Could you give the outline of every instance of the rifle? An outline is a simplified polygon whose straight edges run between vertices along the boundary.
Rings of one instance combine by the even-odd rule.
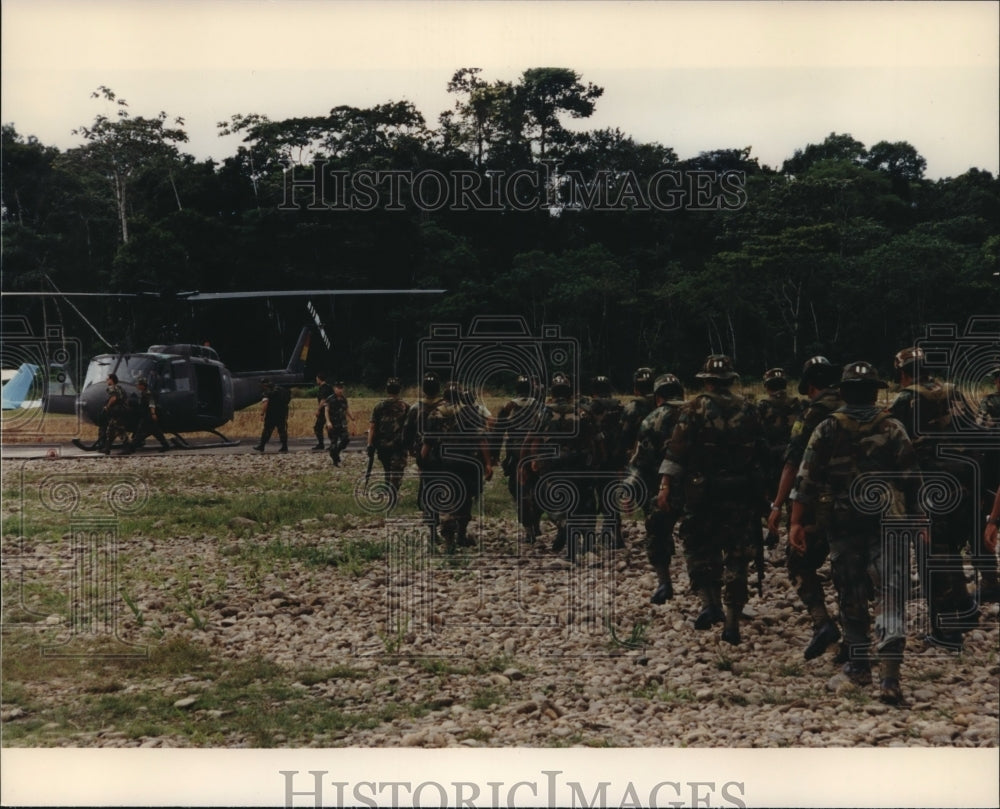
[[[374,445],[368,445],[367,450],[368,458],[368,462],[365,477],[365,485],[366,487],[370,479],[376,452]]]
[[[765,572],[765,552],[764,535],[768,532],[758,529],[757,536],[755,559],[754,559],[756,571],[756,584],[759,597],[763,597],[763,587]]]

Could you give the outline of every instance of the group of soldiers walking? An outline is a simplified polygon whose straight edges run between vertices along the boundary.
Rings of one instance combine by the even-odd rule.
[[[905,603],[910,594],[911,539],[931,620],[927,643],[960,651],[964,632],[977,625],[980,602],[999,600],[995,548],[1000,496],[994,462],[970,446],[956,446],[953,420],[975,412],[960,391],[927,375],[920,348],[906,348],[894,357],[900,390],[888,407],[877,401],[886,384],[869,362],[858,361],[839,368],[820,355],[804,363],[796,398],[788,394],[786,372],[776,367],[765,374],[766,395],[755,403],[733,390],[738,375],[729,357],[711,354],[696,375],[702,388],[688,398],[679,378],[640,367],[633,375],[633,395],[625,401],[614,398],[607,377],[596,377],[582,396],[565,373],[553,373],[546,398],[536,379],[518,377],[514,395],[494,416],[468,392],[429,373],[422,379],[420,399],[410,406],[399,398],[399,380],[388,381],[387,398],[374,408],[367,434],[368,457],[381,461],[387,483],[397,492],[410,456],[419,469],[418,503],[449,550],[474,543],[467,532],[474,502],[500,465],[527,543],[540,541],[544,513],[556,527],[552,548],[573,560],[590,549],[623,547],[621,513],[634,506],[644,509],[645,551],[658,580],[650,601],[660,605],[674,596],[670,567],[679,538],[692,592],[702,601],[693,626],[701,631],[722,624],[721,639],[733,645],[741,643],[741,617],[749,596],[749,565],[755,561],[761,587],[765,544],[775,546],[783,521],[788,527],[786,570],[814,626],[803,656],[812,660],[842,640],[835,661],[854,684],[871,684],[873,662],[880,667],[879,697],[889,704],[901,703],[900,669],[906,642]],[[998,390],[981,401],[975,421],[982,430],[1000,431],[1000,370],[990,372]],[[930,482],[945,484],[954,495],[951,509],[928,509],[921,488]],[[831,616],[819,570],[829,558],[838,614]],[[963,568],[969,550],[981,584],[970,593]],[[982,492],[994,506],[984,530],[976,505]],[[915,531],[883,531],[884,520],[909,520]]]

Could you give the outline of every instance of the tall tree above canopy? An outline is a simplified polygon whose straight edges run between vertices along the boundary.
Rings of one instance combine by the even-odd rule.
[[[792,157],[784,162],[782,169],[783,173],[793,175],[801,174],[820,161],[832,160],[837,161],[845,161],[859,165],[863,165],[869,155],[863,143],[855,139],[849,134],[830,133],[821,144],[809,144],[803,150],[796,149]]]
[[[87,144],[67,152],[68,159],[102,174],[108,181],[112,188],[120,222],[122,244],[127,243],[129,238],[128,219],[130,186],[137,174],[146,168],[162,168],[173,181],[172,166],[179,154],[175,143],[188,142],[188,136],[182,128],[184,120],[178,117],[172,121],[178,128],[167,127],[168,114],[162,111],[155,118],[131,117],[126,100],[118,97],[111,89],[103,85],[91,94],[91,98],[102,98],[117,105],[117,112],[114,119],[100,113],[90,126],[80,126],[71,133],[81,135]],[[174,191],[178,209],[182,207],[175,185]]]
[[[540,156],[545,157],[547,147],[556,135],[564,132],[558,116],[564,111],[574,118],[586,118],[593,114],[596,99],[603,95],[604,89],[591,83],[585,86],[581,83],[579,74],[569,68],[532,68],[524,71],[517,89],[523,100],[528,126],[535,130]]]

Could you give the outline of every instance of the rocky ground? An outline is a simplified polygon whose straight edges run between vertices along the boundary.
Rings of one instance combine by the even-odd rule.
[[[130,604],[118,606],[117,640],[155,649],[181,641],[217,661],[264,661],[290,678],[292,695],[273,694],[268,711],[290,701],[372,719],[333,727],[290,721],[267,737],[273,746],[371,746],[854,747],[995,747],[998,743],[998,606],[986,604],[979,627],[968,633],[962,654],[947,653],[924,644],[919,628],[923,602],[911,601],[912,628],[902,675],[907,706],[894,708],[878,702],[876,686],[859,688],[846,681],[832,662],[833,650],[811,662],[802,658],[811,630],[774,552],[761,597],[754,593],[747,607],[740,647],[719,642],[719,628],[696,632],[691,621],[699,606],[687,589],[681,563],[674,566],[675,599],[660,607],[648,603],[655,580],[645,560],[640,524],[627,522],[627,548],[569,563],[549,550],[550,534],[536,546],[519,546],[515,523],[502,516],[483,517],[475,523],[476,546],[452,555],[428,552],[424,530],[411,514],[336,516],[264,528],[236,519],[218,529],[163,536],[155,527],[121,538],[119,584]],[[225,721],[231,709],[205,700],[216,682],[200,673],[203,665],[159,671],[145,679],[118,675],[114,691],[132,693],[151,691],[178,710],[177,726],[141,733],[116,716],[85,728],[60,725],[57,709],[94,692],[85,680],[53,675],[4,692],[4,727],[39,717],[49,720],[14,743],[27,745],[108,747],[257,746],[261,738]],[[177,485],[224,497],[232,470],[267,476],[283,463],[289,471],[329,467],[326,455],[259,456],[249,453],[221,456],[172,454],[34,462],[63,475],[84,476],[108,469],[141,477],[150,470],[176,470]],[[62,544],[21,542],[11,535],[10,504],[6,504],[4,585],[66,567]],[[54,613],[30,629],[65,631],[66,615]],[[361,476],[364,456],[351,454],[337,475]],[[214,484],[186,480],[192,464],[213,470]],[[337,548],[339,564],[315,564],[315,554]],[[197,733],[198,722],[211,723],[215,736]]]

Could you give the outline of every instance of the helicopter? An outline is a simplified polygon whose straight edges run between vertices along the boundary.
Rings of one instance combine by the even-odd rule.
[[[262,400],[262,380],[267,379],[277,386],[289,386],[305,382],[305,369],[313,331],[307,324],[300,332],[289,362],[284,368],[238,372],[232,372],[225,366],[216,350],[207,344],[176,343],[151,345],[146,351],[126,353],[115,350],[92,357],[76,396],[60,396],[43,399],[46,413],[75,414],[92,424],[98,424],[107,400],[106,380],[114,373],[128,400],[138,400],[137,382],[143,378],[157,401],[158,425],[177,448],[202,448],[239,445],[219,431],[236,412]],[[407,290],[281,290],[214,293],[186,292],[170,293],[169,298],[191,302],[256,297],[310,297],[326,295],[415,294],[441,294],[445,290],[411,289]],[[57,292],[3,292],[2,296],[58,296],[67,300],[71,297],[150,297],[152,293],[81,293]],[[206,432],[218,438],[218,442],[190,444],[181,433]],[[318,314],[310,302],[308,309],[320,336],[329,348],[330,343]],[[85,451],[97,451],[99,442],[87,443],[76,437],[72,444]]]

